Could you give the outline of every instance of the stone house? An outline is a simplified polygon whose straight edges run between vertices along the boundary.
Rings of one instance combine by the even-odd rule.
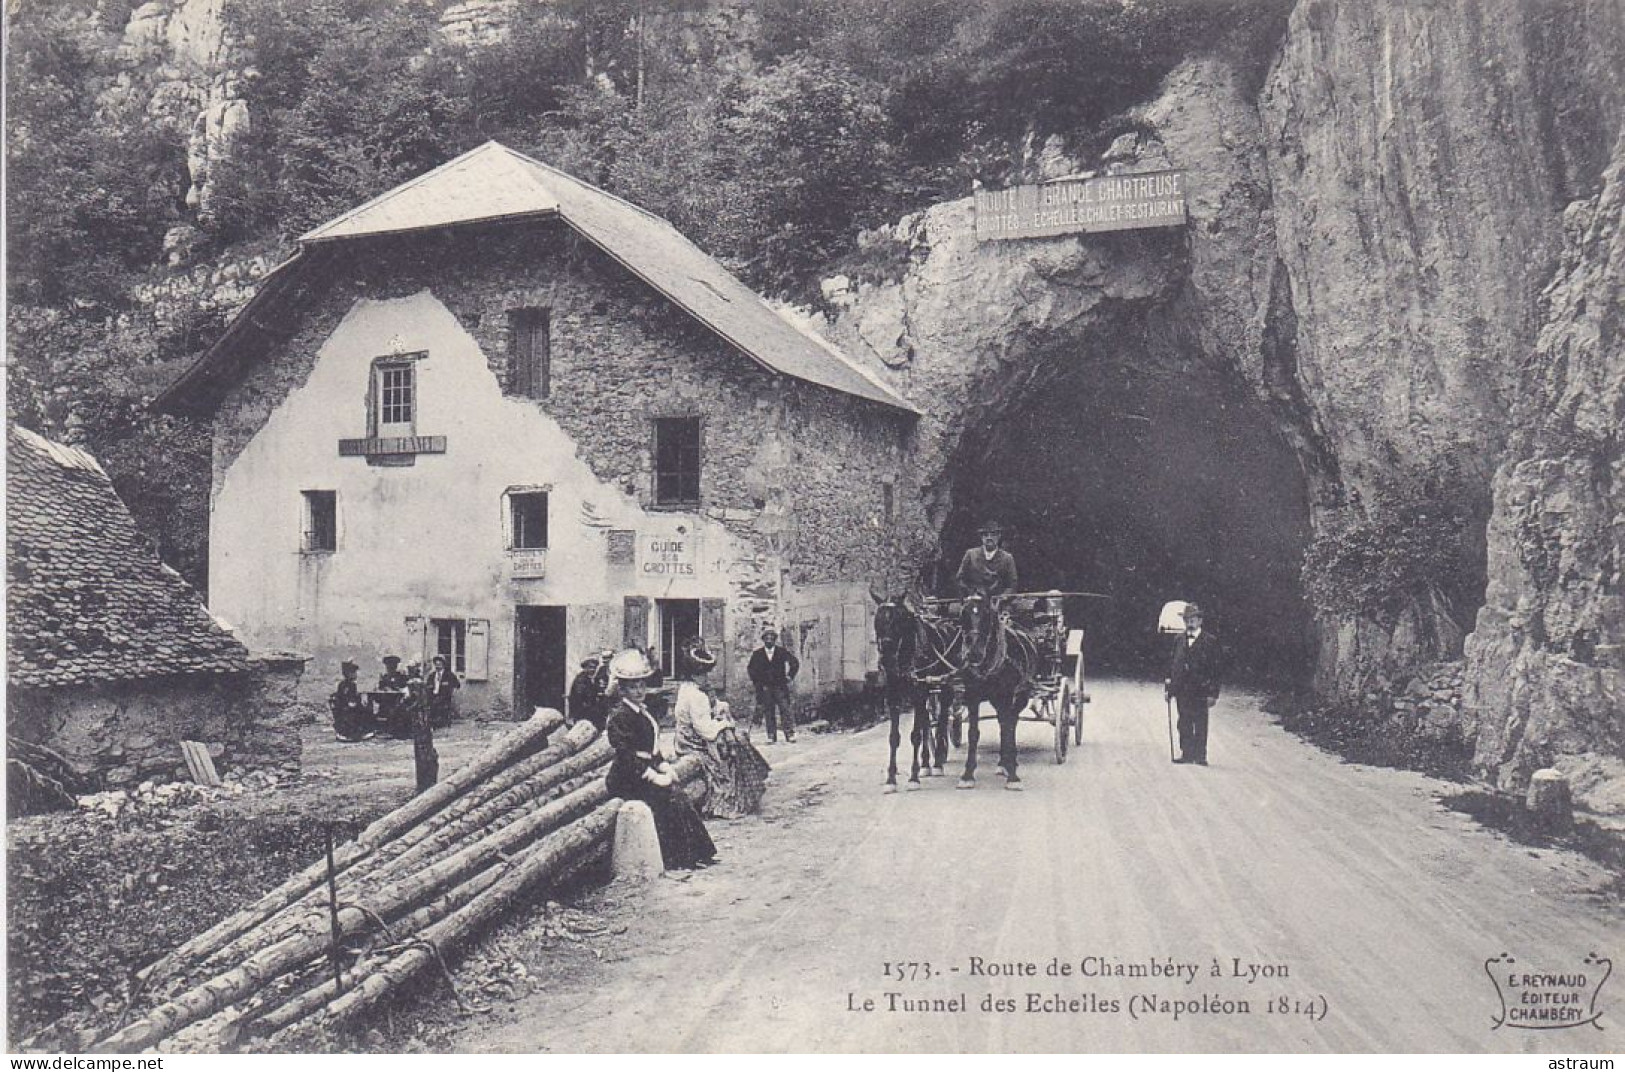
[[[303,660],[285,656],[255,656],[211,615],[190,585],[157,558],[94,457],[12,425],[7,436],[7,733],[57,751],[81,777],[117,785],[186,771],[180,740],[204,741],[217,760],[246,766],[297,765],[300,749],[293,698]]]
[[[388,652],[413,661],[444,653],[463,676],[462,709],[493,714],[561,704],[576,663],[599,648],[653,646],[669,672],[677,644],[695,633],[720,646],[722,684],[736,701],[748,699],[743,666],[762,626],[782,623],[806,660],[804,700],[858,681],[874,663],[867,583],[897,568],[897,530],[920,506],[907,463],[917,411],[879,378],[781,316],[662,219],[493,141],[306,233],[295,255],[271,273],[215,345],[158,400],[161,409],[213,419],[210,604],[254,643],[312,653],[311,696],[330,688],[345,657],[362,662],[365,683]]]

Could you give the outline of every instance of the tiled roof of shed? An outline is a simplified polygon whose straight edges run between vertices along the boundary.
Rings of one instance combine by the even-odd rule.
[[[557,216],[577,233],[763,367],[772,371],[911,413],[919,411],[883,381],[832,346],[811,339],[663,219],[565,173],[492,141],[400,186],[301,236],[303,251],[345,240],[509,219]],[[158,400],[162,409],[188,409],[182,396],[194,385],[206,384],[214,373],[229,333]]]
[[[186,581],[162,563],[146,543],[102,468],[85,452],[56,444],[14,425],[8,431],[7,513],[8,677],[13,686],[44,687],[137,679],[174,674],[242,671],[248,669],[248,650],[215,620]]]

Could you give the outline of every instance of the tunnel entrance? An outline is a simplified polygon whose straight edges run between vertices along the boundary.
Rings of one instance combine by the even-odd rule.
[[[948,590],[961,553],[976,542],[977,527],[990,516],[1005,524],[1005,545],[1016,555],[1022,590],[1089,591],[1110,598],[1068,600],[1068,624],[1084,627],[1093,670],[1161,677],[1168,641],[1155,633],[1157,612],[1168,599],[1195,600],[1205,607],[1208,625],[1222,639],[1233,679],[1291,683],[1308,677],[1314,648],[1298,575],[1310,517],[1304,477],[1292,448],[1279,436],[1273,415],[1243,385],[1177,346],[1149,344],[1127,332],[1118,338],[1079,340],[1045,353],[1032,380],[967,431],[948,470],[953,507],[944,527],[938,589]]]

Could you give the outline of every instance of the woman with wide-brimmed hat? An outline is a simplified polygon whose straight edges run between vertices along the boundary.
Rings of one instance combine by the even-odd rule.
[[[678,689],[675,710],[678,754],[695,753],[703,764],[708,791],[703,810],[708,817],[733,819],[757,812],[771,767],[749,740],[748,731],[737,725],[730,712],[728,702],[719,699],[708,678],[717,660],[697,636],[684,644],[680,651],[680,675],[687,678]]]
[[[716,850],[699,813],[679,785],[669,763],[658,749],[659,725],[642,702],[653,670],[644,652],[629,647],[610,660],[611,698],[605,733],[615,753],[605,782],[609,793],[622,799],[643,801],[651,808],[659,838],[664,866],[668,869],[703,867],[715,862]]]

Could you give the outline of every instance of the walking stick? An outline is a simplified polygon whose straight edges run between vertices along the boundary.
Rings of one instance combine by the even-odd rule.
[[[1170,757],[1171,763],[1175,761],[1174,731],[1172,705],[1172,696],[1165,696],[1165,701],[1167,708],[1167,717],[1170,753]]]

